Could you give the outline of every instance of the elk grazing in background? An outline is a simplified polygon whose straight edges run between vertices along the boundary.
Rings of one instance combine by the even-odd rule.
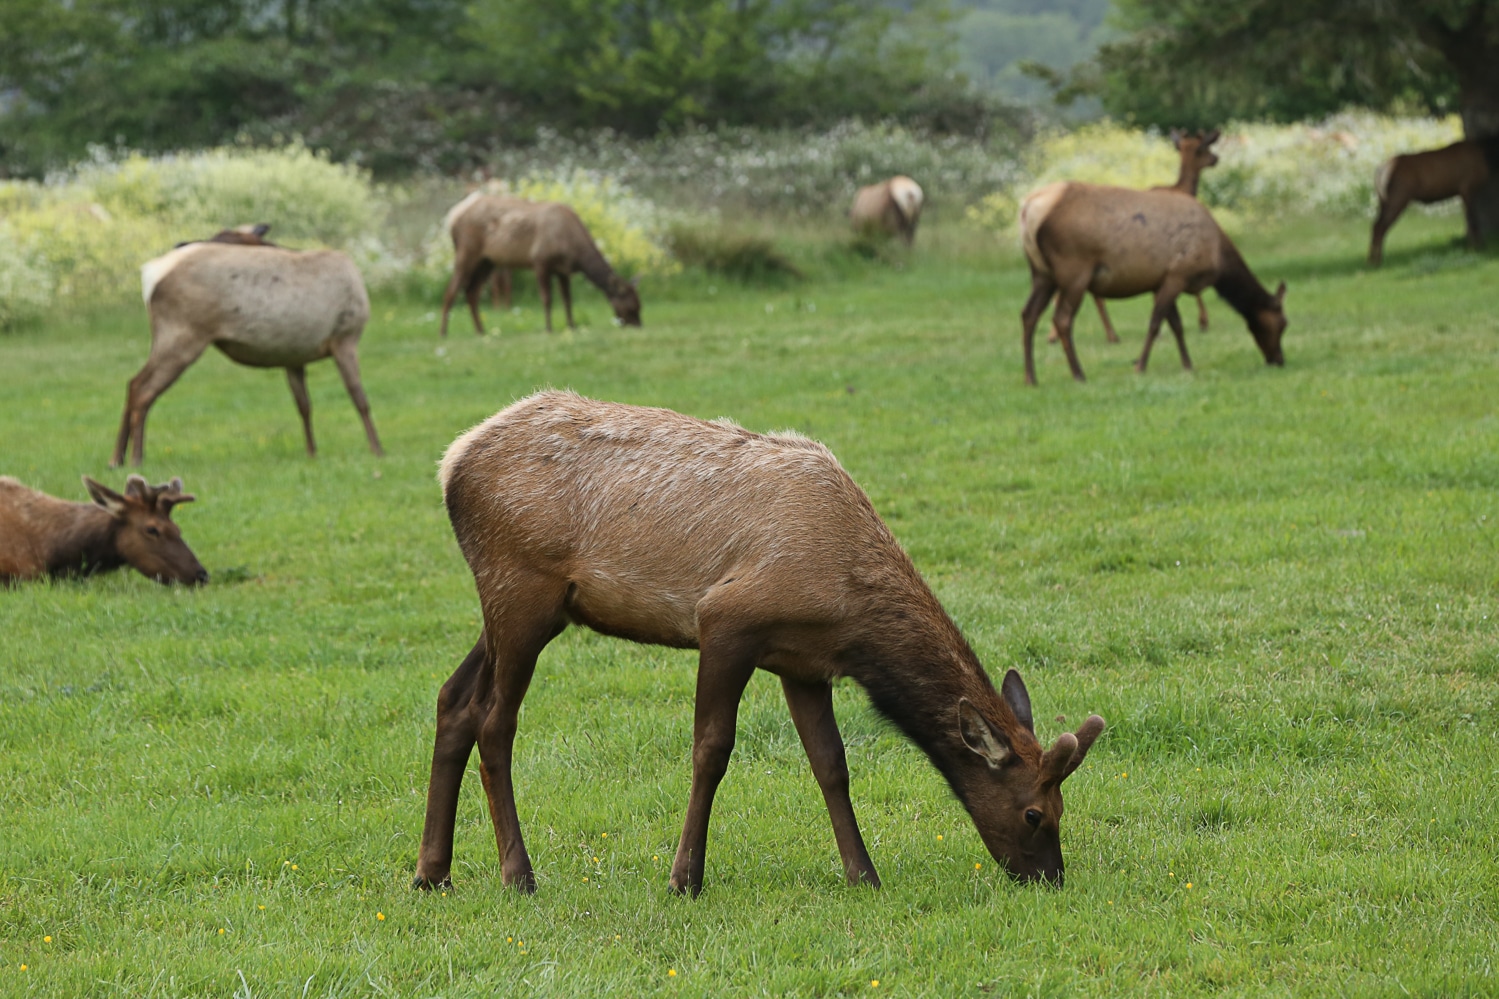
[[[1287,323],[1283,312],[1284,283],[1273,296],[1261,285],[1203,205],[1172,190],[1145,191],[1061,181],[1039,189],[1025,198],[1020,211],[1022,240],[1032,277],[1032,291],[1022,313],[1026,384],[1036,384],[1032,343],[1035,327],[1054,295],[1057,299],[1055,321],[1074,379],[1085,380],[1073,344],[1072,325],[1083,296],[1090,292],[1101,298],[1122,298],[1154,292],[1154,303],[1145,343],[1135,368],[1142,373],[1163,319],[1172,327],[1184,368],[1191,369],[1176,297],[1213,287],[1245,320],[1268,364],[1283,365],[1281,341]]]
[[[866,234],[886,234],[900,237],[908,246],[913,243],[924,200],[922,188],[909,177],[899,175],[880,183],[860,188],[856,193],[850,213],[850,219],[856,231]]]
[[[1381,265],[1385,235],[1411,202],[1429,204],[1457,197],[1462,198],[1468,245],[1476,249],[1482,247],[1483,241],[1475,215],[1474,196],[1490,179],[1499,175],[1499,136],[1482,140],[1464,140],[1440,149],[1396,156],[1381,165],[1376,172],[1375,187],[1379,202],[1379,212],[1373,225],[1368,262],[1373,268]]]
[[[1200,131],[1195,135],[1188,135],[1178,130],[1172,130],[1171,139],[1180,156],[1179,174],[1175,185],[1154,187],[1150,190],[1176,191],[1196,199],[1202,171],[1218,164],[1219,158],[1210,148],[1221,136],[1221,131],[1216,129],[1205,134]],[[1103,325],[1109,343],[1118,343],[1119,338],[1112,324],[1103,300],[1097,295],[1091,295]],[[1201,294],[1196,294],[1200,330],[1208,330],[1209,319]],[[1054,321],[1047,342],[1057,342],[1060,334]]]
[[[362,420],[372,452],[383,455],[359,374],[357,345],[369,315],[368,296],[358,270],[346,255],[333,251],[298,251],[263,245],[235,245],[212,241],[189,243],[145,264],[142,269],[143,295],[150,315],[152,342],[147,363],[129,384],[124,412],[111,464],[120,465],[133,438],[133,464],[143,461],[145,420],[152,403],[212,344],[237,363],[255,367],[283,367],[303,422],[308,455],[316,454],[304,365],[331,355]]]
[[[479,295],[492,270],[533,269],[543,305],[547,332],[551,332],[552,277],[558,278],[568,326],[574,327],[570,278],[579,271],[604,292],[622,325],[641,326],[639,294],[632,283],[615,274],[579,217],[569,205],[553,202],[537,202],[475,191],[449,211],[446,223],[455,247],[454,272],[444,294],[440,334],[446,337],[450,310],[459,291],[464,291],[478,335],[484,334],[479,308]]]
[[[441,691],[426,817],[414,884],[422,889],[449,883],[459,787],[475,742],[506,883],[531,892],[536,882],[519,825],[511,774],[518,713],[541,650],[572,622],[633,641],[699,650],[690,793],[684,827],[669,879],[672,890],[696,894],[702,886],[710,808],[734,747],[738,701],[756,668],[777,674],[830,815],[848,882],[880,883],[855,821],[844,749],[833,711],[832,682],[847,675],[931,758],[971,815],[989,852],[1017,878],[1062,883],[1060,783],[1078,767],[1105,723],[1095,715],[1044,751],[1037,739],[1025,685],[1013,670],[996,692],[977,658],[863,493],[824,446],[797,435],[759,435],[725,422],[704,422],[669,411],[588,400],[567,392],[544,392],[519,401],[456,439],[443,458],[440,475],[451,523],[480,591],[484,633]]]
[[[88,575],[110,571],[127,564],[148,577],[162,583],[179,582],[194,585],[207,583],[209,575],[182,538],[180,530],[170,519],[173,506],[193,501],[195,496],[183,493],[180,478],[154,488],[138,475],[128,477],[124,496],[86,476],[82,479],[93,503],[68,502],[34,490],[9,477],[0,477],[0,584],[48,576],[57,577]]]

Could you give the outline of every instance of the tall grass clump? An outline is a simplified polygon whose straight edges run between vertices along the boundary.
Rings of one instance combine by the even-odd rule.
[[[224,148],[153,157],[130,153],[118,157],[100,152],[88,161],[39,182],[10,182],[0,186],[0,217],[21,252],[47,275],[43,283],[64,299],[117,300],[138,293],[140,264],[182,241],[209,236],[221,228],[252,222],[271,222],[275,239],[297,246],[355,247],[375,238],[386,215],[388,195],[375,187],[367,173],[296,144],[275,149]]]
[[[8,225],[0,223],[0,330],[4,330],[41,317],[53,293],[51,276],[45,266],[27,246],[16,238]]]
[[[1399,117],[1365,112],[1347,112],[1320,121],[1288,125],[1229,123],[1215,147],[1221,162],[1202,175],[1198,196],[1232,225],[1241,220],[1268,220],[1305,214],[1353,218],[1374,211],[1373,177],[1379,165],[1395,154],[1443,146],[1462,137],[1458,118]],[[987,229],[1012,230],[1020,198],[1035,188],[1061,179],[1142,189],[1175,182],[1180,161],[1166,134],[1124,126],[1108,120],[1042,136],[1026,151],[1017,183],[988,193],[965,211],[969,220]]]

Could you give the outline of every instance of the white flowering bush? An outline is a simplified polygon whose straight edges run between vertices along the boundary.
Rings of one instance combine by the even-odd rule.
[[[0,330],[7,329],[41,316],[53,298],[53,283],[51,275],[43,261],[39,260],[26,244],[17,239],[8,226],[0,222]]]

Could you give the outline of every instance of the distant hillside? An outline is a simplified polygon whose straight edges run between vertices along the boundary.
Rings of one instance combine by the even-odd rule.
[[[1104,22],[1112,7],[1111,0],[955,0],[961,68],[979,87],[1011,99],[1031,103],[1046,99],[1047,89],[1041,82],[1022,75],[1017,65],[1030,59],[1061,71],[1089,57],[1108,36],[1110,29]]]

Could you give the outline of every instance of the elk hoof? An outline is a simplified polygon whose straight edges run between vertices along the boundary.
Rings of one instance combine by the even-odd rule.
[[[413,879],[411,886],[414,890],[431,891],[435,889],[448,890],[453,889],[450,875],[434,880],[418,873]]]
[[[513,874],[502,872],[502,883],[525,895],[535,894],[537,890],[537,884],[534,871],[529,867],[519,873]]]
[[[867,870],[851,871],[847,873],[847,880],[850,886],[866,886],[872,889],[879,889],[882,885],[880,878],[872,868]]]
[[[701,883],[683,882],[679,882],[676,878],[672,878],[669,882],[668,887],[669,892],[676,895],[689,897],[694,899],[698,897],[702,891],[702,887]]]

